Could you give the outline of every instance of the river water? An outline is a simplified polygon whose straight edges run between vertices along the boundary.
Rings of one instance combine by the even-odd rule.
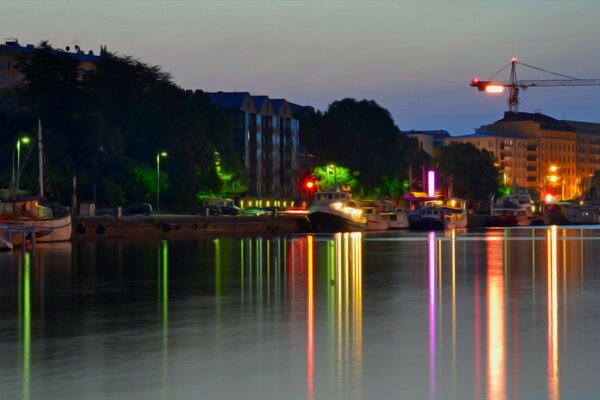
[[[467,232],[421,233],[344,234],[266,238],[219,238],[184,240],[96,241],[39,245],[35,253],[0,253],[0,399],[492,399],[600,399],[600,229],[549,227],[535,229],[502,229]]]

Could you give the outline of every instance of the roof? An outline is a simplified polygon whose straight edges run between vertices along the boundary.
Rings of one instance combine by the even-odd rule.
[[[286,101],[285,99],[271,99],[271,103],[275,112],[278,113],[283,105],[287,102]]]
[[[600,134],[600,123],[586,122],[580,122],[576,121],[564,120],[563,122],[573,127],[577,133],[590,134]]]
[[[424,135],[428,136],[445,137],[450,137],[450,135],[448,131],[444,130],[426,130],[422,131],[420,130],[418,131],[413,130],[409,131],[404,131],[400,133],[402,133],[410,135]]]
[[[76,52],[71,52],[67,50],[59,49],[52,49],[52,54],[62,54],[67,55],[76,60],[82,62],[97,62],[99,56],[94,54],[92,50],[88,51],[88,53],[78,49]],[[7,40],[4,45],[0,45],[0,49],[8,50],[7,52],[11,54],[16,54],[18,53],[30,55],[33,54],[36,48],[33,44],[28,44],[24,46],[20,45],[17,40],[13,39],[14,40]]]
[[[250,94],[247,92],[223,92],[213,92],[207,93],[213,103],[218,105],[226,109],[241,109],[244,101]]]
[[[268,96],[264,95],[259,95],[255,96],[252,96],[252,99],[255,106],[257,110],[260,110],[266,101],[269,100]]]
[[[509,111],[504,113],[504,117],[496,122],[497,123],[503,122],[520,121],[525,121],[540,122],[540,129],[546,129],[566,131],[574,131],[575,129],[570,125],[563,121],[557,120],[549,116],[539,113],[513,112]]]

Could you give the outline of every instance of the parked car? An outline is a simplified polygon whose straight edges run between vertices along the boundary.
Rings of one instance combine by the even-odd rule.
[[[201,215],[204,216],[218,216],[222,214],[221,211],[220,207],[216,206],[202,206],[204,207],[199,207],[196,212],[196,213]]]
[[[240,215],[240,208],[234,205],[229,205],[220,207],[221,215]]]
[[[147,203],[136,203],[138,204],[134,204],[130,205],[124,209],[123,210],[123,215],[129,216],[132,215],[149,215],[151,214],[153,210],[151,205]]]
[[[266,209],[254,207],[244,209],[240,211],[242,215],[255,216],[259,216],[266,215],[267,213]]]

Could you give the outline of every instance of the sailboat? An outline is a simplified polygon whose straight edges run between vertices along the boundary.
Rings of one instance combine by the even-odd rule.
[[[38,128],[39,198],[16,198],[13,184],[13,192],[12,199],[5,201],[0,201],[0,225],[7,226],[21,226],[27,228],[34,228],[37,242],[43,242],[66,241],[71,239],[72,229],[72,221],[70,210],[66,207],[54,204],[46,203],[42,200],[44,197],[43,174],[43,150],[41,121],[38,120]],[[16,234],[11,236],[11,240],[14,245],[20,245],[24,239],[23,235]],[[23,231],[33,231],[30,229],[24,229]]]

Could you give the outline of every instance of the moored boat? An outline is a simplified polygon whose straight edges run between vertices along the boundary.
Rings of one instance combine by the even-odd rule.
[[[351,198],[351,194],[346,192],[333,191],[315,193],[314,202],[310,208],[308,213],[308,217],[313,231],[318,232],[362,231],[367,229],[367,221],[363,214],[363,210]]]
[[[395,208],[390,200],[379,200],[377,201],[361,201],[360,204],[364,211],[364,215],[367,221],[368,230],[380,231],[381,230],[404,229],[409,228],[408,215],[404,208]]]
[[[565,208],[564,213],[565,218],[569,224],[600,224],[600,206],[592,203],[585,203],[581,205],[575,205]]]
[[[490,217],[488,223],[489,226],[500,227],[523,226],[542,225],[544,222],[542,217],[533,213],[533,202],[529,193],[519,193],[521,194],[509,195],[493,203],[491,207]]]
[[[429,201],[425,202],[424,206],[408,214],[408,219],[411,229],[422,230],[441,230],[457,228],[466,228],[468,224],[466,205],[466,201],[455,199],[451,199],[445,203],[441,201]]]
[[[21,224],[29,227],[34,228],[37,242],[46,242],[67,241],[71,239],[72,229],[72,221],[69,209],[61,206],[40,203],[38,200],[16,200],[12,201],[0,202],[0,222],[8,224]],[[23,239],[22,235],[17,233],[12,235],[11,241],[15,245],[19,245]]]

